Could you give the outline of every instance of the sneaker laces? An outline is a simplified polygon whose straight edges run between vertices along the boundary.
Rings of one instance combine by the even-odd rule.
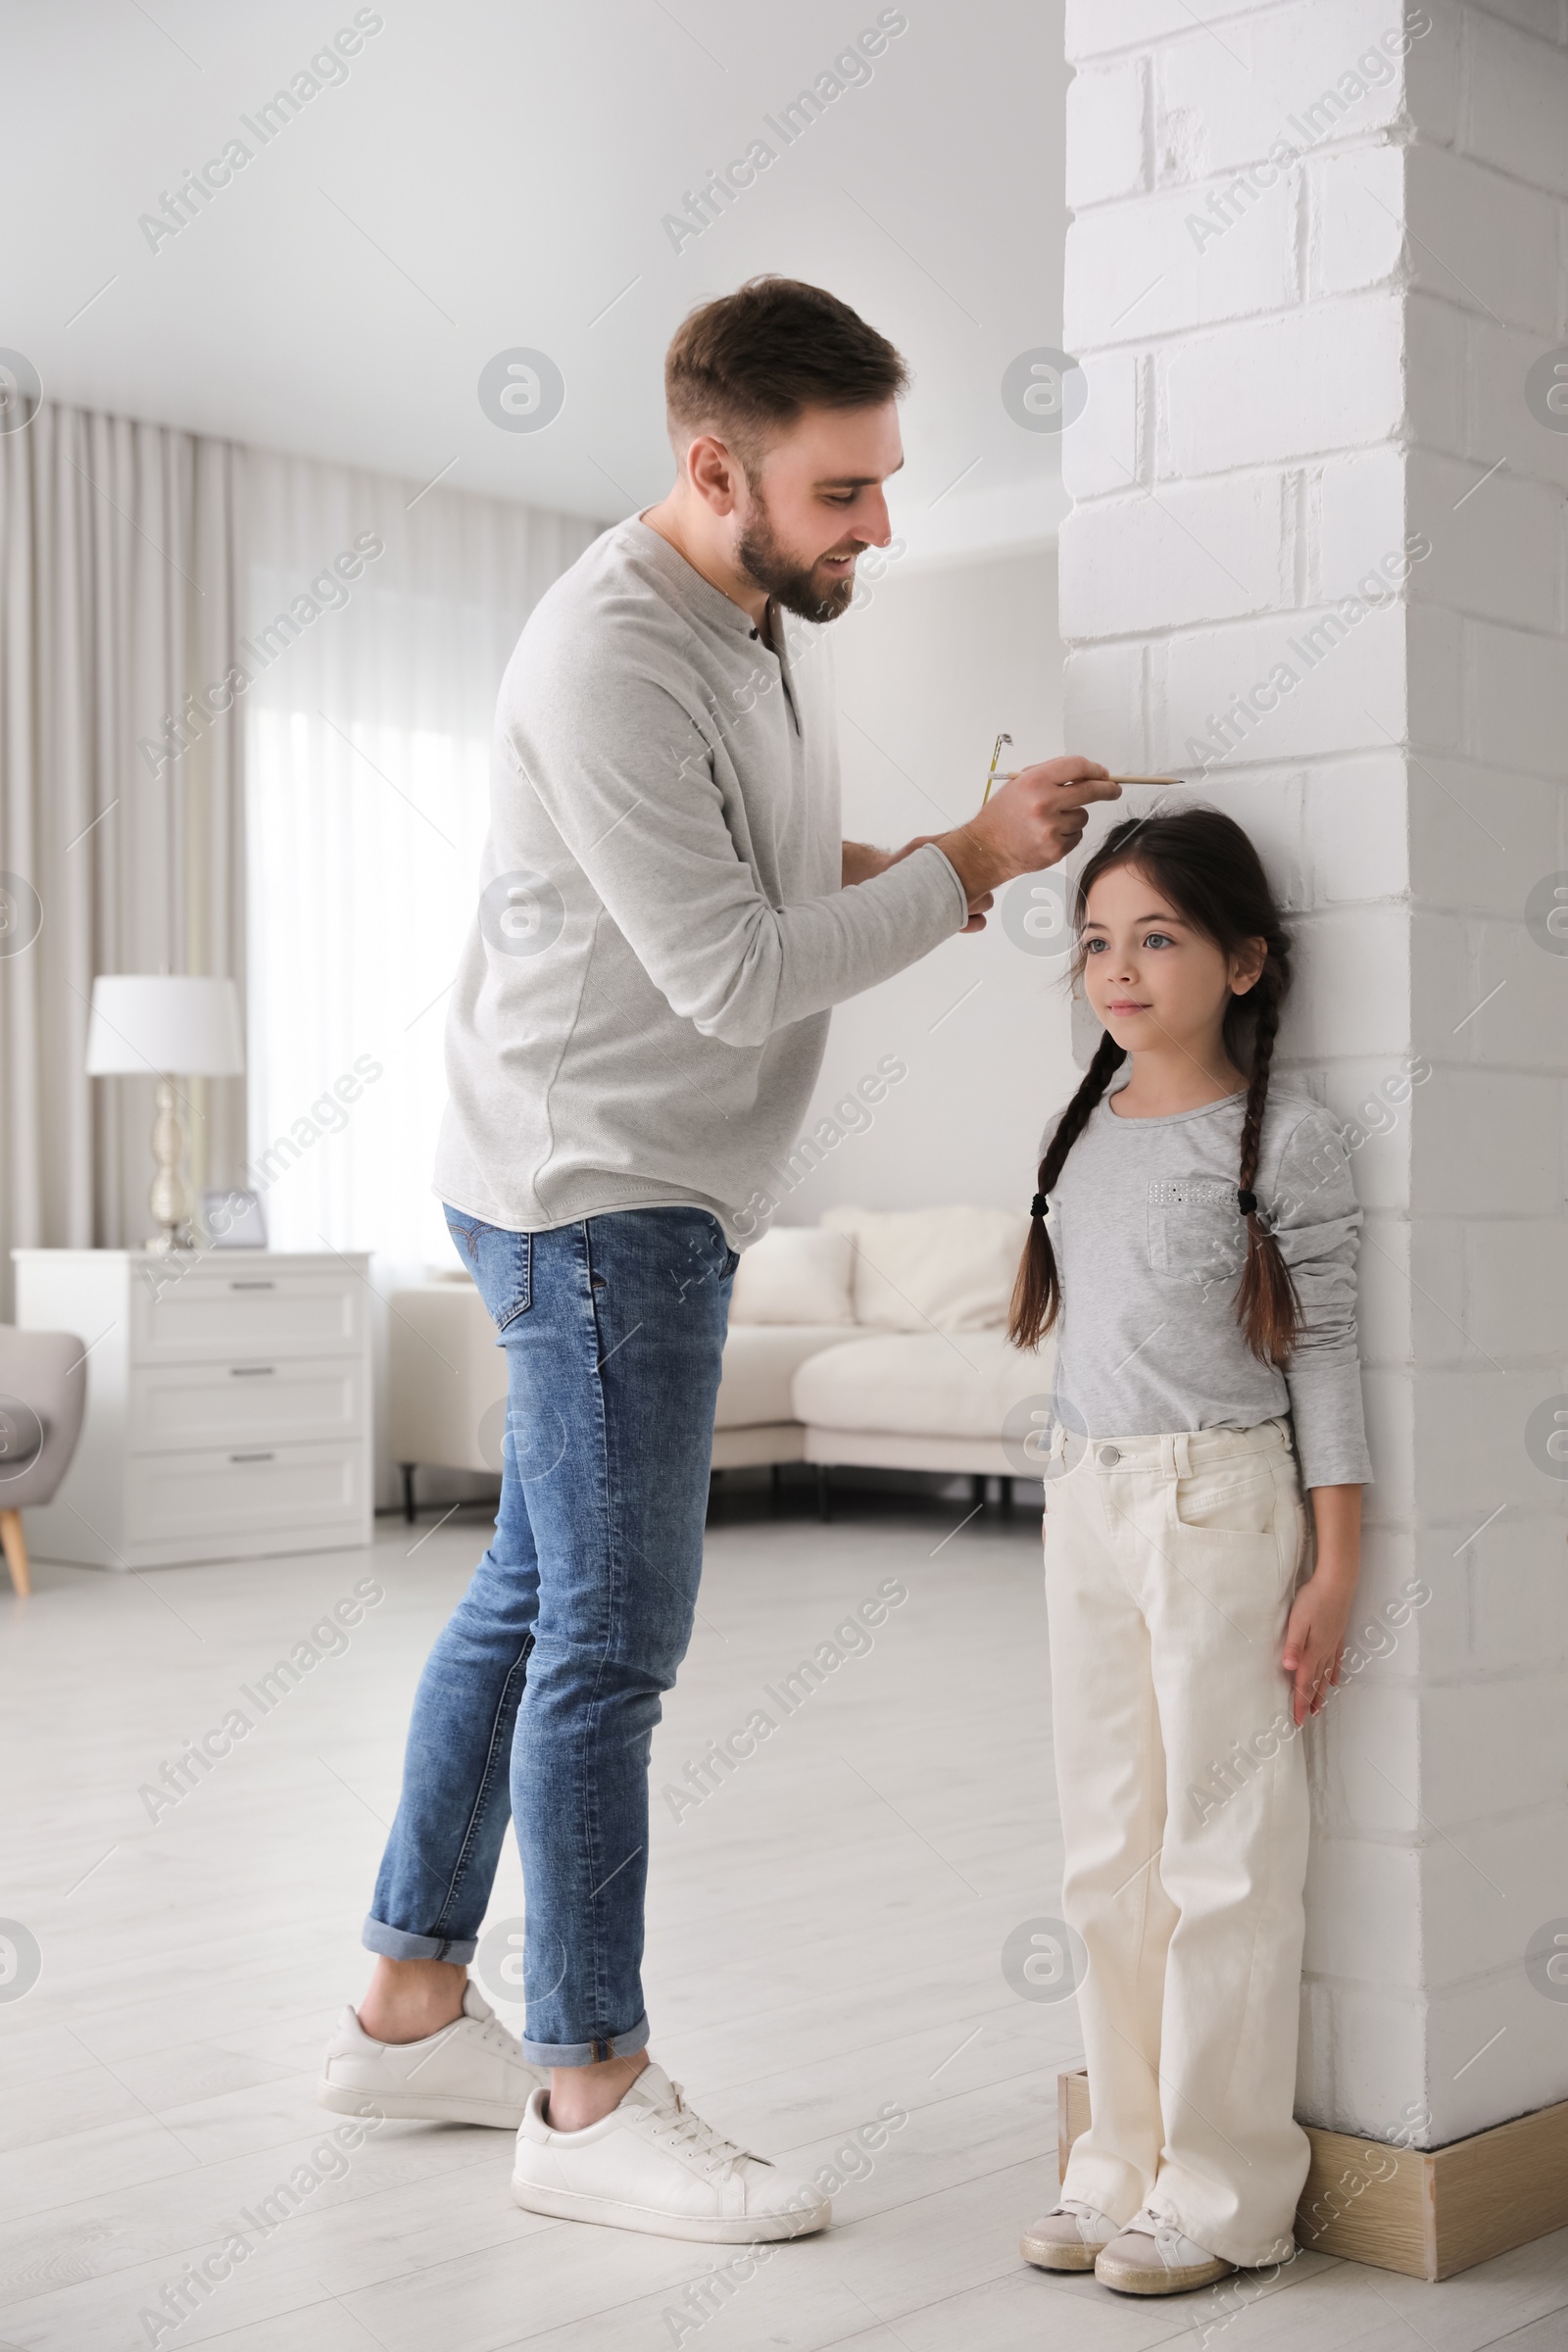
[[[1056,2215],[1063,2215],[1092,2227],[1110,2221],[1110,2217],[1088,2200],[1071,2197],[1060,2197],[1052,2212]],[[1081,2227],[1079,2235],[1085,2244],[1089,2242]]]
[[[749,2152],[710,2126],[684,2104],[682,2085],[670,2082],[676,2103],[673,2109],[649,2108],[650,2127],[655,2135],[671,2146],[678,2154],[698,2156],[709,2175],[730,2173],[737,2161],[748,2158]]]
[[[1144,2231],[1153,2236],[1157,2252],[1163,2257],[1174,2255],[1177,2250],[1177,2242],[1187,2235],[1178,2227],[1146,2206],[1127,2225],[1128,2229]],[[1189,2238],[1186,2242],[1196,2245],[1197,2241]]]
[[[432,2039],[432,2046],[415,2066],[415,2073],[439,2055],[452,2037],[466,2026],[487,2047],[504,2053],[515,2061],[518,2055],[514,2038],[492,2013],[481,2017],[466,2009]]]
[[[515,2061],[520,2056],[514,2035],[494,2016],[483,2020],[470,2017],[466,2021],[478,2029],[480,2039],[489,2047],[502,2051]]]

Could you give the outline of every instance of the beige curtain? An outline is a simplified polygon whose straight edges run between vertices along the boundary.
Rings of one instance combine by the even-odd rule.
[[[209,700],[236,656],[236,448],[173,429],[44,404],[23,429],[0,435],[0,1320],[11,1313],[13,1246],[127,1246],[146,1235],[153,1080],[86,1078],[82,1065],[92,978],[100,972],[216,972],[245,984],[239,712],[193,719],[186,698]],[[186,1166],[194,1185],[236,1182],[245,1159],[244,1080],[190,1083]]]

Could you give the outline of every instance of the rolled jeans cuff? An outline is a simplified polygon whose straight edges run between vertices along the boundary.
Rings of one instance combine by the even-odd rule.
[[[551,2044],[520,2037],[521,2054],[529,2064],[546,2068],[566,2068],[602,2062],[611,2058],[629,2056],[644,2048],[651,2037],[651,2027],[646,2011],[634,2027],[625,2033],[582,2042]]]
[[[395,1960],[427,1959],[465,1965],[471,1961],[477,1949],[477,1939],[473,1937],[439,1938],[396,1929],[368,1914],[362,1934],[362,1945],[371,1951]]]

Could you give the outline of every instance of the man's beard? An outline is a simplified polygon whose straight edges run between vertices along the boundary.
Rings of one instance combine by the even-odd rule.
[[[855,591],[854,571],[833,582],[825,591],[815,584],[812,567],[804,566],[787,557],[777,541],[765,509],[759,498],[753,517],[739,539],[736,552],[739,564],[748,577],[785,609],[808,620],[821,623],[837,618],[850,607]]]

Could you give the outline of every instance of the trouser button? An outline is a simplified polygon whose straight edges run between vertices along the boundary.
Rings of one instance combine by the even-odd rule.
[[[1105,1444],[1099,1448],[1098,1457],[1101,1466],[1107,1468],[1115,1467],[1120,1458],[1119,1449],[1113,1445]]]

